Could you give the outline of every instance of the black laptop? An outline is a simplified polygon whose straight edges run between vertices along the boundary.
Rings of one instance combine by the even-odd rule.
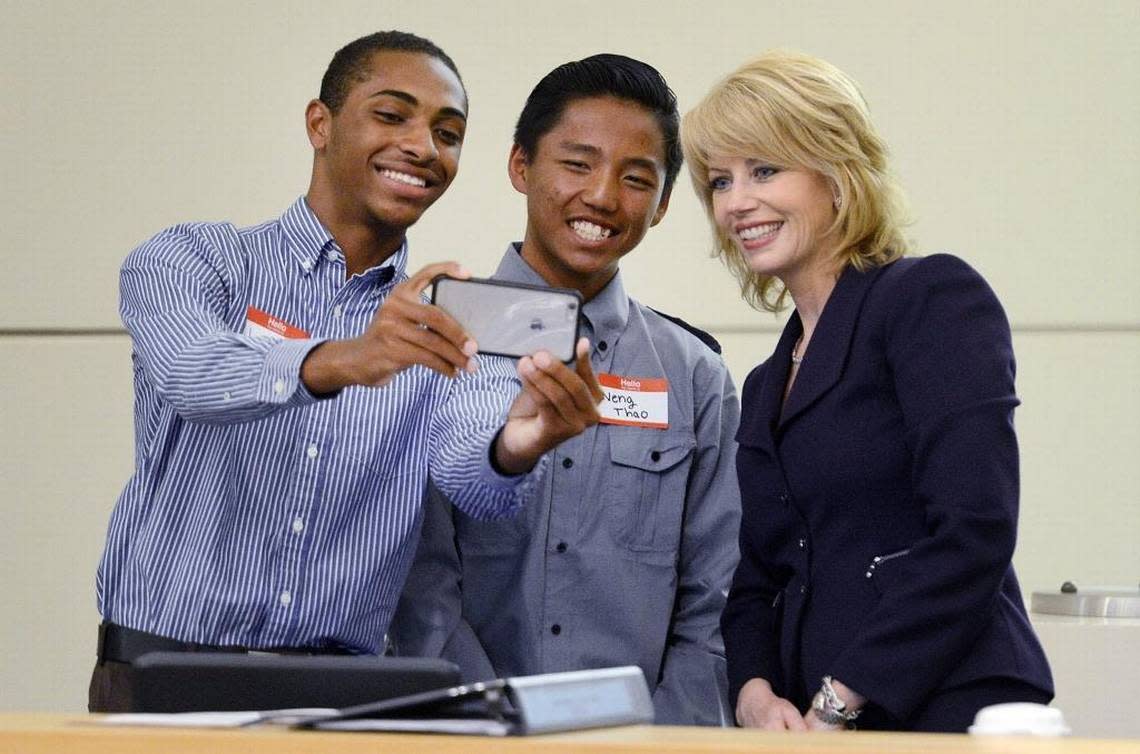
[[[132,710],[136,712],[172,712],[267,710],[298,708],[342,708],[454,686],[460,682],[460,670],[454,663],[434,658],[328,655],[316,656],[191,652],[156,652],[143,655],[132,664]]]

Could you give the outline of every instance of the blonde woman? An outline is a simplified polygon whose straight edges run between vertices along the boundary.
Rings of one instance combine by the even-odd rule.
[[[1049,702],[1053,692],[1049,665],[1027,619],[1011,560],[1015,542],[1018,501],[1018,451],[1013,427],[1014,362],[1008,321],[992,290],[968,264],[950,255],[906,258],[900,197],[862,95],[852,79],[822,59],[774,51],[746,64],[719,82],[683,121],[682,140],[692,179],[713,226],[717,252],[736,276],[747,301],[764,312],[795,306],[773,355],[753,370],[744,385],[737,466],[743,501],[740,561],[722,619],[733,703],[739,725],[791,730],[860,728],[963,732],[981,706],[1010,701]]]

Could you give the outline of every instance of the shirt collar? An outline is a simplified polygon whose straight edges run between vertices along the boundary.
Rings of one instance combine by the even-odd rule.
[[[316,268],[322,257],[338,255],[343,260],[343,252],[307,202],[305,197],[301,196],[288,208],[281,218],[284,237],[291,253],[306,275]],[[399,249],[383,263],[369,269],[361,275],[366,278],[375,278],[380,285],[402,278],[406,272],[408,247],[406,237]]]
[[[312,271],[327,248],[335,246],[335,241],[308,204],[304,196],[300,196],[281,217],[283,234],[290,251],[306,274]]]
[[[605,287],[592,299],[583,306],[582,313],[592,327],[595,340],[607,340],[613,343],[624,330],[629,319],[629,300],[624,290],[620,269]],[[550,285],[521,257],[521,243],[517,242],[510,244],[495,274],[495,278],[511,282],[518,282],[544,286]]]

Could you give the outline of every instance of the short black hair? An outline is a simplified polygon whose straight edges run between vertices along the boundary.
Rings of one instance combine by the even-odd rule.
[[[370,59],[374,53],[382,51],[400,51],[426,54],[441,61],[453,72],[463,86],[462,78],[455,63],[444,51],[431,41],[411,33],[394,30],[376,32],[358,39],[346,45],[336,52],[322,78],[319,99],[334,113],[339,111],[354,83],[364,80],[368,76]]]
[[[568,104],[579,99],[608,96],[631,101],[648,109],[656,119],[664,138],[666,175],[663,196],[667,196],[681,167],[683,159],[679,137],[679,116],[676,97],[661,74],[653,66],[620,54],[604,53],[564,64],[551,71],[537,84],[529,96],[519,117],[514,134],[514,142],[521,147],[529,160],[535,155],[539,139],[556,126]]]

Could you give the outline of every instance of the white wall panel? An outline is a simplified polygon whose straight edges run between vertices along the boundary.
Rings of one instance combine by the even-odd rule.
[[[0,45],[7,116],[0,140],[5,179],[0,186],[0,242],[9,271],[0,285],[0,328],[116,327],[116,269],[129,249],[165,226],[182,220],[228,220],[247,225],[275,216],[306,189],[311,156],[301,116],[333,51],[348,40],[379,28],[402,27],[433,37],[458,60],[472,97],[471,125],[458,181],[413,233],[415,265],[452,256],[488,272],[506,241],[522,235],[523,203],[506,182],[505,161],[514,120],[530,87],[554,65],[601,50],[641,56],[663,70],[687,109],[721,76],[753,54],[777,45],[798,48],[830,58],[861,81],[913,200],[919,250],[954,250],[985,271],[1018,323],[1140,325],[1140,306],[1130,292],[1140,280],[1140,216],[1133,209],[1140,192],[1140,46],[1140,5],[1126,0],[1085,4],[1078,14],[1063,0],[1023,3],[964,2],[922,7],[900,2],[721,3],[714,12],[700,3],[609,2],[602,22],[596,3],[579,0],[468,3],[428,0],[406,5],[339,0],[319,4],[209,0],[188,4],[48,0],[41,3],[6,2]],[[669,214],[630,262],[641,298],[705,325],[741,325],[751,320],[729,279],[705,258],[710,236],[684,174]]]
[[[111,509],[130,472],[133,459],[129,340],[125,337],[80,338],[0,338],[0,397],[0,478],[2,482],[0,553],[4,576],[0,581],[0,642],[6,649],[0,668],[0,710],[55,709],[77,711],[86,709],[86,690],[94,660],[99,617],[95,604],[95,571],[101,552]]]

